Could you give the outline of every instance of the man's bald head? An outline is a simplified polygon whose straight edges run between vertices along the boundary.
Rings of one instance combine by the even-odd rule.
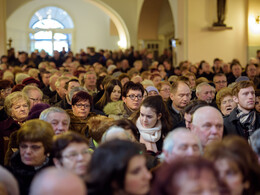
[[[207,144],[208,144],[213,141],[221,140],[223,135],[223,118],[221,114],[216,108],[209,106],[205,106],[196,110],[193,116],[191,128],[191,131],[198,136],[204,148]]]
[[[34,179],[31,185],[30,191],[30,195],[46,195],[44,194],[53,195],[61,194],[64,195],[69,195],[74,194],[81,195],[85,195],[87,194],[86,187],[83,181],[76,175],[71,172],[68,171],[63,169],[59,169],[52,167],[53,168],[48,168],[39,173]]]

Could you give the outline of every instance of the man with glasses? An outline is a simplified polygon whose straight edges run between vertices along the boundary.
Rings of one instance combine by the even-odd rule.
[[[131,114],[139,109],[143,99],[144,89],[142,85],[142,84],[130,81],[126,83],[125,84],[122,90],[122,101],[113,102],[109,103],[104,107],[104,111],[106,115],[115,119],[125,118],[129,118]]]
[[[217,93],[220,89],[221,89],[225,87],[227,87],[227,79],[225,75],[226,74],[221,73],[217,73],[213,78],[213,81],[215,85],[215,89]]]
[[[30,103],[30,108],[31,108],[35,105],[41,103],[42,103],[43,95],[42,91],[38,88],[39,87],[33,86],[27,85],[27,86],[23,88],[22,92],[24,93],[28,96]]]

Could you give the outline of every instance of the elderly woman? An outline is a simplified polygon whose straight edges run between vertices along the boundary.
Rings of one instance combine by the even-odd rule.
[[[161,95],[161,96],[166,103],[168,101],[170,97],[171,85],[168,81],[160,81],[158,85],[157,86],[158,92],[159,90],[159,95]]]
[[[46,167],[52,165],[52,160],[48,157],[52,147],[52,140],[54,133],[51,125],[44,121],[37,119],[32,119],[34,120],[27,121],[19,130],[17,134],[17,142],[19,146],[19,150],[12,156],[9,169],[13,174],[17,180],[19,185],[21,195],[25,195],[29,193],[29,188],[32,180],[36,173]]]
[[[237,105],[236,104],[233,100],[232,95],[232,89],[226,87],[224,88],[223,88],[217,93],[216,98],[216,102],[218,106],[218,107],[221,111],[221,113],[225,116],[230,114]]]
[[[12,93],[6,97],[4,104],[4,108],[6,113],[7,113],[8,117],[6,120],[0,122],[0,128],[1,126],[0,135],[0,154],[1,164],[3,161],[4,156],[4,152],[3,137],[5,137],[5,136],[9,137],[11,133],[19,129],[21,124],[26,120],[28,116],[30,103],[28,98],[24,93],[20,92],[14,92]]]
[[[70,110],[66,110],[70,117],[71,118],[70,125],[69,129],[76,132],[80,133],[84,135],[87,128],[87,126],[86,124],[89,118],[96,115],[95,113],[90,112],[91,107],[92,103],[92,96],[87,93],[88,92],[82,91],[80,91],[73,95],[71,103],[72,105],[72,109]]]
[[[90,151],[88,146],[88,142],[86,138],[79,134],[74,132],[67,132],[63,134],[56,136],[54,140],[53,147],[53,161],[56,167],[59,168],[68,170],[73,172],[77,175],[84,179],[84,178],[86,174],[87,168],[90,161],[91,157]]]

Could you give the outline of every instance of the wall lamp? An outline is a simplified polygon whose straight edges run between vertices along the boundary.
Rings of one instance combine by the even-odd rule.
[[[259,24],[260,24],[260,18],[259,14],[256,18],[256,23]]]

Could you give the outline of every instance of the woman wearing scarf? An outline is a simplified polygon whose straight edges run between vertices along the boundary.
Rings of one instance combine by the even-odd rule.
[[[139,142],[144,144],[146,146],[146,150],[151,153],[154,154],[158,154],[161,152],[162,148],[163,139],[170,130],[170,124],[169,120],[166,119],[169,118],[169,114],[167,108],[166,108],[164,103],[162,97],[158,95],[159,96],[150,96],[148,97],[143,101],[139,111],[133,116],[133,120],[135,123],[139,131],[140,135]]]

